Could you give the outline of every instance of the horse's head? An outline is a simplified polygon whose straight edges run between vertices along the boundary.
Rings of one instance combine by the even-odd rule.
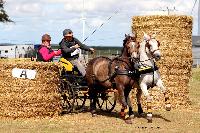
[[[126,52],[128,53],[126,53],[129,57],[134,58],[138,58],[139,43],[137,42],[136,41],[136,34],[127,34],[129,35],[125,34],[125,39],[123,40],[124,44],[123,42],[124,49],[126,49]]]
[[[147,48],[149,52],[152,56],[153,58],[154,56],[155,60],[160,60],[161,58],[161,53],[159,49],[160,43],[160,42],[155,39],[155,34],[151,35],[153,36],[147,35],[145,32],[144,34],[144,41],[146,41],[145,47]]]

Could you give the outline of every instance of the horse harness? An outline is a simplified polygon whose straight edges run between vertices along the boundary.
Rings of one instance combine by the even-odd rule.
[[[139,58],[139,62],[144,66],[141,68],[139,68],[140,74],[144,74],[148,73],[153,72],[153,79],[151,87],[150,85],[151,88],[155,86],[154,81],[154,71],[158,70],[159,69],[155,63],[155,61],[153,60],[154,66],[152,67],[153,66],[148,66],[141,63],[142,62],[144,62],[150,60],[155,59],[153,58],[149,58],[149,59],[142,61],[141,62]],[[160,43],[160,42],[156,40],[158,44],[158,49],[152,50],[154,51],[148,51],[152,53],[150,54],[152,54],[157,51],[161,49],[159,49]],[[150,48],[149,40],[146,40],[145,48],[146,46],[149,50]],[[143,70],[144,67],[144,72]]]
[[[120,62],[124,62],[131,68],[133,67],[125,61],[124,61],[122,57],[117,57],[113,59],[112,59],[109,64],[108,66],[109,72],[109,77],[104,80],[96,80],[98,79],[94,76],[96,75],[93,75],[97,83],[98,82],[103,83],[107,81],[109,81],[113,84],[115,84],[114,82],[114,78],[119,75],[125,75],[132,78],[139,78],[139,74],[137,70],[135,69],[131,70],[126,68],[125,70],[120,70],[120,63],[118,62],[122,61]],[[114,72],[112,72],[112,63],[116,60],[117,60],[117,64],[114,69]]]
[[[158,49],[153,50],[151,53],[152,54],[157,51],[161,49],[159,49],[160,43],[160,42],[156,40],[158,44]],[[150,48],[149,40],[146,40],[145,48],[146,46],[149,50]]]
[[[138,71],[140,75],[143,74],[149,73],[153,72],[153,78],[152,85],[149,87],[153,88],[155,86],[154,81],[154,72],[160,69],[158,67],[155,62],[156,61],[153,61],[154,65],[153,66],[149,66],[145,64],[141,63],[143,62],[154,59],[155,58],[150,58],[148,59],[143,61],[139,61],[142,65],[140,67],[138,70]]]

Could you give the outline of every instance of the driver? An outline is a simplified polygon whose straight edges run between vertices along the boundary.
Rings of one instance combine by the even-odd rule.
[[[69,61],[75,66],[77,67],[79,71],[82,75],[83,76],[85,76],[86,73],[84,65],[82,64],[79,58],[79,53],[81,48],[82,49],[88,51],[94,52],[94,49],[89,47],[86,45],[81,43],[78,39],[73,36],[73,33],[71,29],[65,29],[63,32],[63,38],[59,44],[61,48],[62,56],[64,58]]]

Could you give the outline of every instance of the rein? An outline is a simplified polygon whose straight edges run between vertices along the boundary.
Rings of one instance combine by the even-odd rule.
[[[159,48],[155,50],[150,53],[152,54],[157,51],[160,50]]]
[[[149,58],[145,60],[141,61],[140,60],[140,58],[138,62],[142,62],[148,61],[154,59],[154,57],[150,58]]]

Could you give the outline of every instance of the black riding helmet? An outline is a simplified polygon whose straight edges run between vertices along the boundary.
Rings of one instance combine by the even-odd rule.
[[[67,35],[68,34],[72,34],[73,33],[71,29],[65,29],[63,32],[63,36]]]

